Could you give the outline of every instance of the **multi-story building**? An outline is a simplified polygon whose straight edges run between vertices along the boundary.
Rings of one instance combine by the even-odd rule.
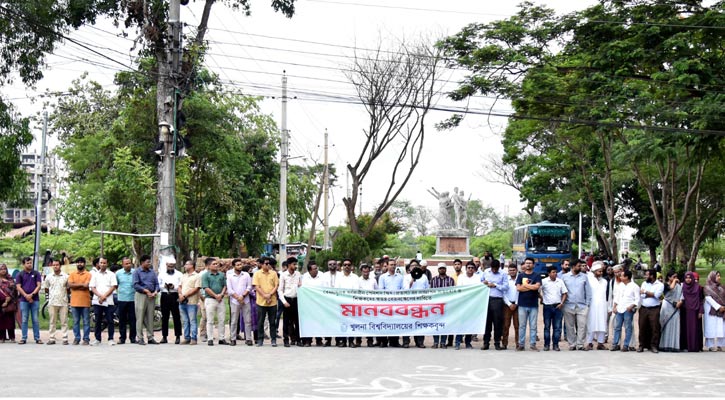
[[[21,165],[28,174],[28,182],[26,199],[28,200],[28,208],[16,208],[3,205],[3,222],[18,225],[30,224],[35,222],[35,203],[37,198],[37,194],[41,184],[40,166],[41,158],[40,154],[30,153],[25,153],[21,155]],[[45,161],[45,187],[50,190],[53,199],[42,206],[42,222],[51,226],[51,230],[55,226],[54,222],[56,218],[56,199],[58,188],[56,163],[56,159],[53,155],[47,154]]]

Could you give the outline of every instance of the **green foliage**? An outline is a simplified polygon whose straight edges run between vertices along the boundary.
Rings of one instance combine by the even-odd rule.
[[[417,239],[418,247],[422,252],[424,257],[429,257],[435,254],[436,248],[436,236],[419,236]]]
[[[371,251],[366,240],[359,235],[346,230],[338,236],[334,242],[333,247],[333,253],[337,259],[349,258],[353,260],[353,265],[358,265],[361,261],[370,261]]]
[[[482,256],[484,252],[489,251],[495,255],[499,254],[502,252],[509,257],[510,257],[512,249],[512,236],[513,232],[509,230],[505,231],[501,230],[497,230],[489,233],[484,236],[471,238],[470,246],[471,254],[475,256]]]
[[[317,263],[319,271],[324,272],[328,270],[327,263],[330,259],[334,259],[336,257],[331,250],[322,250],[318,251],[314,251],[308,254],[308,257],[310,257],[310,260],[314,260]]]
[[[88,260],[100,256],[101,235],[94,233],[90,230],[79,230],[72,233],[67,232],[55,233],[51,235],[41,235],[41,242],[40,247],[41,251],[50,250],[53,257],[59,257],[62,252],[72,259],[82,256]],[[32,255],[34,251],[34,237],[31,235],[21,239],[0,239],[0,248],[6,249],[12,253],[15,258],[19,260],[26,255]],[[127,250],[127,244],[119,237],[105,235],[103,243],[104,256],[112,263],[119,261],[122,257],[131,255]],[[151,239],[145,239],[149,243]]]
[[[716,239],[711,239],[705,242],[700,249],[700,253],[706,261],[709,268],[712,269],[716,269],[725,265],[725,239],[720,237]]]
[[[367,243],[369,251],[375,254],[381,253],[386,246],[388,235],[398,233],[402,230],[402,226],[392,218],[391,214],[386,212],[377,222],[373,228],[369,230],[369,234],[364,238]],[[372,217],[370,214],[363,214],[357,217],[357,223],[361,232],[365,232],[368,228]]]

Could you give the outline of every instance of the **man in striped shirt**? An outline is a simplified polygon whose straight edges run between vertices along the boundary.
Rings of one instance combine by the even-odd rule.
[[[450,287],[455,286],[454,279],[446,275],[447,268],[445,263],[442,262],[438,264],[438,271],[439,275],[432,278],[430,285],[431,288],[437,288]],[[447,335],[434,335],[433,337],[434,341],[433,348],[437,348],[439,347],[445,349],[447,346]]]

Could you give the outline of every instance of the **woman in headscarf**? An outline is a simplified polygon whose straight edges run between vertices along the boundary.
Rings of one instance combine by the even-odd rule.
[[[660,317],[661,333],[659,347],[659,351],[672,352],[678,352],[680,348],[680,308],[682,304],[682,288],[675,270],[670,270],[666,276],[665,293],[660,312]]]
[[[8,272],[7,266],[4,263],[0,265],[0,306],[3,306],[0,310],[0,342],[4,343],[6,340],[15,341],[15,317],[17,310],[17,303],[18,297],[14,281]]]
[[[699,284],[696,274],[689,271],[685,273],[682,289],[683,304],[680,308],[681,316],[681,349],[690,352],[698,352],[702,350],[703,343],[702,318],[704,313],[702,288]]]
[[[707,282],[704,291],[705,295],[704,312],[704,328],[705,344],[709,351],[722,351],[723,346],[725,346],[725,290],[720,283],[721,277],[719,272],[715,271],[711,271],[708,276]]]

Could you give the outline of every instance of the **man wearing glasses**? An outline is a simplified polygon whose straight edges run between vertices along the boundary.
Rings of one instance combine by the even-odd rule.
[[[360,288],[360,279],[353,271],[352,259],[346,258],[342,262],[342,266],[343,270],[342,274],[338,274],[337,282],[335,287],[343,289],[354,289],[356,290]],[[338,337],[336,340],[336,347],[346,347],[348,346],[353,348],[360,347],[361,338],[357,337],[357,342],[352,338]]]
[[[262,270],[254,274],[252,283],[256,291],[256,303],[258,318],[257,322],[258,332],[258,339],[257,346],[262,346],[264,341],[264,323],[266,318],[270,320],[269,327],[269,332],[272,347],[277,347],[276,334],[273,330],[277,307],[277,297],[276,293],[279,285],[279,278],[276,272],[271,269],[271,261],[265,258],[262,265]]]

